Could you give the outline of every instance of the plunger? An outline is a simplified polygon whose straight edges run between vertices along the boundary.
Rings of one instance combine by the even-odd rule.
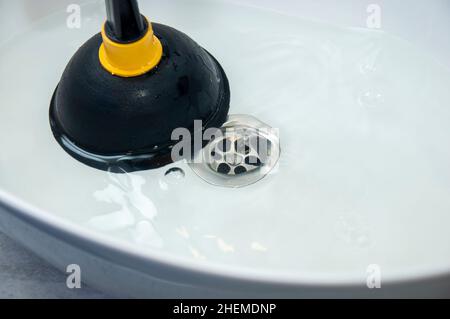
[[[224,71],[215,58],[185,34],[168,26],[151,22],[141,15],[137,0],[106,0],[107,18],[101,32],[90,39],[75,53],[66,68],[52,98],[50,109],[50,123],[55,138],[65,151],[80,162],[95,168],[112,171],[133,171],[157,168],[172,163],[171,149],[177,141],[172,140],[172,132],[178,128],[187,128],[194,137],[194,120],[202,121],[202,130],[219,127],[226,121],[230,100],[229,84]]]

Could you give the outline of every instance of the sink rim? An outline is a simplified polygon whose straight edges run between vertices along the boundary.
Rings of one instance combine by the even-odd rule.
[[[41,231],[46,233],[60,241],[99,257],[111,259],[113,255],[115,263],[148,275],[152,277],[182,284],[200,285],[210,287],[215,287],[218,281],[227,286],[232,283],[277,286],[286,288],[307,287],[319,288],[336,287],[350,287],[360,288],[366,286],[366,276],[364,272],[358,276],[353,273],[326,274],[322,272],[305,272],[301,274],[291,271],[276,271],[268,269],[253,270],[248,267],[241,267],[233,265],[223,265],[206,261],[199,261],[154,250],[147,250],[143,251],[126,242],[115,239],[109,236],[81,226],[40,209],[5,191],[0,188],[0,207],[9,212],[27,224]],[[392,285],[421,280],[428,280],[442,278],[450,276],[450,265],[429,267],[410,267],[406,269],[394,271],[388,274],[383,274],[382,285]],[[158,268],[164,272],[154,272]]]
[[[184,281],[198,286],[200,278],[204,285],[214,286],[207,278],[214,279],[217,283],[220,279],[251,283],[259,283],[289,287],[312,286],[316,287],[343,286],[352,286],[365,287],[365,274],[363,270],[359,276],[355,276],[354,273],[329,275],[318,272],[305,272],[301,274],[291,271],[270,271],[266,269],[255,271],[245,267],[222,265],[205,262],[199,262],[167,253],[143,251],[134,247],[130,244],[113,238],[105,234],[101,234],[81,226],[33,206],[25,201],[0,189],[0,209],[4,208],[7,212],[24,221],[29,225],[54,236],[57,240],[69,243],[75,247],[89,250],[92,254],[114,256],[113,260],[130,268],[139,266],[141,272],[154,276],[163,276],[159,273],[148,269],[156,269],[147,266],[164,267],[164,272],[175,274],[173,278],[169,275],[165,275],[166,279],[175,282]],[[450,264],[441,264],[439,265],[415,267],[412,265],[404,271],[393,272],[388,275],[383,273],[383,284],[399,283],[411,280],[437,278],[450,275]],[[241,0],[240,2],[253,2]],[[16,1],[21,3],[26,1]]]

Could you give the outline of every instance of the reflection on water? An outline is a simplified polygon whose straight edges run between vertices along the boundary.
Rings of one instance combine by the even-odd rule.
[[[141,176],[128,173],[120,174],[109,173],[108,174],[109,183],[104,189],[94,192],[93,196],[97,201],[107,203],[114,207],[111,212],[91,218],[88,222],[89,226],[101,231],[108,232],[126,229],[131,229],[131,236],[134,238],[135,242],[149,246],[158,247],[162,247],[162,240],[155,230],[153,226],[152,222],[157,215],[157,210],[154,204],[143,192],[143,187],[146,183],[145,179]]]

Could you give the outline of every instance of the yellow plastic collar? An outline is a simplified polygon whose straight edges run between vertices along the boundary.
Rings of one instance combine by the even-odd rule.
[[[106,36],[105,25],[103,25],[102,32],[103,43],[100,48],[99,53],[99,58],[103,67],[112,74],[123,77],[134,77],[144,74],[148,72],[158,65],[162,57],[163,51],[162,45],[158,38],[155,36],[150,21],[149,24],[148,31],[144,37],[136,42],[127,44],[122,44],[114,42]]]

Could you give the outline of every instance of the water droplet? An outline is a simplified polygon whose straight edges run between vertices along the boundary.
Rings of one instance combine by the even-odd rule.
[[[377,69],[373,63],[364,63],[360,65],[359,69],[362,74],[366,75],[375,73]]]
[[[356,238],[356,245],[362,248],[364,248],[370,245],[369,237],[367,235],[363,234]]]
[[[253,242],[251,245],[251,249],[258,252],[267,252],[268,250],[265,246],[257,242]]]
[[[375,91],[367,91],[360,95],[358,99],[359,104],[364,107],[368,107],[370,108],[375,107],[384,103],[384,98],[383,94],[380,93]]]

